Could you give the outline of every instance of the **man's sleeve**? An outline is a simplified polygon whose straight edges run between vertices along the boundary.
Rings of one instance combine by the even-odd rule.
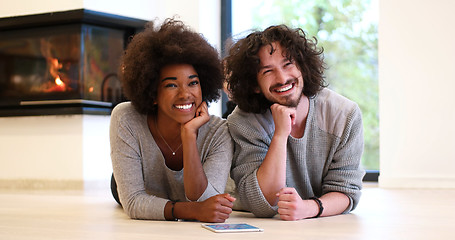
[[[363,131],[361,112],[357,105],[348,116],[346,126],[341,137],[340,143],[334,155],[333,160],[328,170],[327,176],[324,177],[322,186],[323,194],[335,191],[345,193],[350,199],[350,205],[344,213],[348,213],[356,207],[359,201],[361,195],[362,181],[365,172],[360,165],[361,158],[363,153],[364,146]]]
[[[258,217],[272,217],[277,214],[277,207],[271,206],[265,198],[261,190],[256,176],[257,170],[265,157],[273,135],[268,129],[264,129],[264,125],[257,121],[252,117],[240,116],[236,111],[228,117],[228,127],[231,135],[234,141],[234,148],[235,148],[232,168],[231,169],[231,176],[235,182],[242,207],[251,212]]]

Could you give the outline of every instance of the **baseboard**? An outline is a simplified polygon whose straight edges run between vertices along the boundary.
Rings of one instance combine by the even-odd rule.
[[[392,177],[384,176],[380,175],[378,183],[379,183],[379,187],[384,188],[399,188],[420,189],[455,189],[455,178],[451,177],[396,177]]]
[[[36,179],[0,179],[0,189],[13,190],[84,190],[84,184],[83,180],[58,180]]]

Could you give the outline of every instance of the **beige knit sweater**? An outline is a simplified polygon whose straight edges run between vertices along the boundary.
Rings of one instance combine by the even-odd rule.
[[[363,136],[363,130],[361,112],[357,104],[338,94],[328,89],[323,89],[314,98],[310,98],[310,106],[304,136],[298,140],[289,135],[287,144],[286,183],[287,187],[294,187],[303,200],[315,196],[319,197],[325,193],[335,191],[344,193],[350,198],[351,203],[345,213],[354,209],[358,203],[361,194],[362,180],[365,171],[359,166],[364,147]],[[264,114],[256,114],[244,112],[237,107],[228,118],[228,127],[235,144],[235,151],[232,165],[231,176],[235,181],[242,206],[260,217],[273,217],[277,212],[277,207],[269,205],[261,191],[256,177],[256,173],[266,154],[274,133],[274,126],[272,114],[269,110]]]

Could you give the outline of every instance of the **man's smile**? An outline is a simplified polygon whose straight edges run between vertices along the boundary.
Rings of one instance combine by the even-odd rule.
[[[290,90],[294,87],[294,83],[290,84],[283,85],[281,88],[277,88],[273,91],[280,93],[282,93]]]

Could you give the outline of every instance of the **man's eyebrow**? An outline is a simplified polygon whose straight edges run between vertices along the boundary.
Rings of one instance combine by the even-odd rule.
[[[284,57],[283,60],[283,62],[293,62],[293,59],[291,57],[287,58],[289,57]]]
[[[259,66],[259,70],[261,70],[267,68],[271,68],[271,65],[267,65],[265,66]]]

